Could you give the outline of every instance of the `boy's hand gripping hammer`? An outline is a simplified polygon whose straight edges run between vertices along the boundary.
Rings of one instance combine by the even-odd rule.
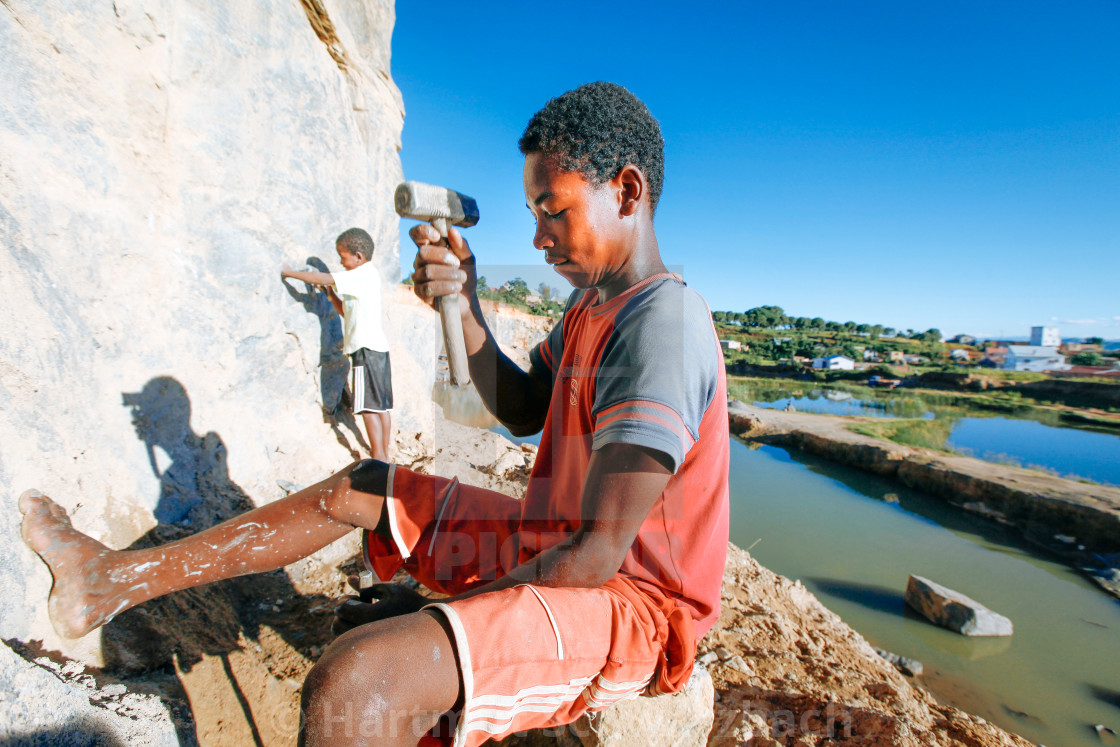
[[[439,233],[446,246],[449,226],[471,227],[478,222],[479,213],[476,201],[470,197],[442,187],[407,180],[398,186],[395,193],[395,211],[402,217],[428,221]],[[451,382],[456,386],[469,384],[470,380],[459,306],[459,293],[437,297],[437,303],[442,323],[445,347],[447,351]]]

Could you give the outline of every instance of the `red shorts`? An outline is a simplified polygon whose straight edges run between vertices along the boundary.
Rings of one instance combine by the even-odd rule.
[[[670,693],[682,687],[691,672],[695,641],[692,618],[685,608],[626,577],[618,576],[595,590],[524,585],[483,594],[460,601],[429,605],[447,617],[459,658],[464,703],[455,733],[441,742],[472,746],[519,731],[557,726],[575,721],[581,715],[642,694]],[[366,533],[366,564],[385,580],[402,567],[428,588],[453,595],[501,576],[517,562],[517,533],[521,504],[515,499],[484,489],[457,484],[448,492],[449,479],[420,475],[395,465],[389,475],[386,515],[390,537]]]

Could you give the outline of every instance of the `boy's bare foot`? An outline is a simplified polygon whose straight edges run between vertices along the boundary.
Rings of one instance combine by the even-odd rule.
[[[115,615],[134,603],[128,599],[131,588],[115,582],[107,559],[114,551],[73,528],[66,510],[37,490],[27,490],[19,498],[19,509],[23,515],[21,534],[24,540],[48,566],[54,579],[47,606],[56,632],[67,638],[78,638],[110,620]]]

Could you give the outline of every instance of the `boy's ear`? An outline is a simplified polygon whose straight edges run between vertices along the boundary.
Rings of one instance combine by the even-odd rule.
[[[640,203],[647,194],[647,186],[645,176],[641,170],[632,164],[625,165],[613,181],[618,190],[620,205],[619,204],[620,216],[631,216],[637,213]]]

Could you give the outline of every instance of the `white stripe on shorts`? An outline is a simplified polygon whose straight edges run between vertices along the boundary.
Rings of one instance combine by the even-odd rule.
[[[365,369],[361,366],[353,366],[352,371],[352,392],[354,399],[354,404],[353,408],[354,412],[361,412],[365,407]]]

